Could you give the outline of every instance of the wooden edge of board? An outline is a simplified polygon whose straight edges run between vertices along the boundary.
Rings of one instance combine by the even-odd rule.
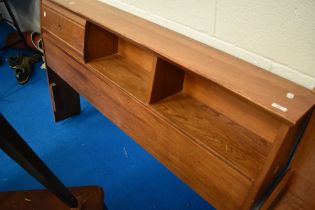
[[[264,203],[261,208],[261,210],[265,210],[272,209],[272,208],[277,202],[281,197],[285,191],[287,189],[291,179],[294,173],[292,169],[289,169],[286,173],[286,174],[281,180],[278,184],[277,186],[270,195]]]

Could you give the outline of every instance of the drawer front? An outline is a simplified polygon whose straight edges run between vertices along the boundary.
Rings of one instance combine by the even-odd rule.
[[[46,32],[43,32],[42,36],[44,43],[44,49],[45,53],[47,51],[46,42],[50,42],[62,49],[64,52],[72,57],[76,60],[84,63],[84,57],[82,57],[82,55],[77,53],[77,51],[73,50],[74,49],[69,46],[64,44],[64,42],[60,40]]]
[[[42,10],[42,15],[41,20],[43,33],[47,33],[62,41],[66,45],[67,45],[76,51],[80,56],[84,57],[84,48],[85,32],[86,20],[85,20],[66,10],[57,6],[53,5],[49,6],[43,5]]]

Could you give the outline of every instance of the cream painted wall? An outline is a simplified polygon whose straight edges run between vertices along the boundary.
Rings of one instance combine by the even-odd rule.
[[[158,0],[99,0],[149,20],[221,50],[238,57],[299,84],[311,89],[315,87],[315,0],[263,0],[259,1],[247,0]]]
[[[218,1],[217,20],[215,35],[221,39],[260,55],[286,65],[291,68],[298,70],[305,74],[315,77],[315,1],[287,0],[281,0],[277,1],[271,0],[258,1],[244,0],[233,1],[233,0]]]

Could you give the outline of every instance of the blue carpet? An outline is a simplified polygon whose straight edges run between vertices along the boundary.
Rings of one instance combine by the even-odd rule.
[[[12,70],[5,63],[0,68],[0,111],[35,151],[67,186],[100,185],[105,191],[105,202],[110,210],[147,210],[151,209],[172,210],[182,210],[189,209],[200,210],[213,209],[211,206],[131,139],[93,107],[83,98],[81,98],[82,114],[54,124],[50,102],[45,71],[39,68],[40,63],[36,64],[35,70],[29,83],[23,86],[17,84]],[[4,191],[28,189],[42,189],[42,186],[2,152],[0,150],[0,191]],[[0,43],[4,43],[5,35],[12,30],[7,24],[0,24]],[[26,52],[10,50],[4,53],[0,52],[0,57],[6,57]]]

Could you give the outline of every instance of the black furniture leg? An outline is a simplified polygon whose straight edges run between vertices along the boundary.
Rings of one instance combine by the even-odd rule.
[[[0,148],[16,162],[21,166],[49,190],[62,201],[71,208],[78,208],[78,200],[74,196],[64,185],[52,172],[45,164],[33,151],[20,136],[11,125],[7,122],[5,118],[0,114]]]

